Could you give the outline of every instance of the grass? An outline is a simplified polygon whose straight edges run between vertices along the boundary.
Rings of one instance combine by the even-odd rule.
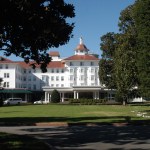
[[[2,124],[4,123],[8,125],[18,124],[23,124],[27,125],[28,124],[32,124],[32,125],[38,122],[57,122],[78,123],[88,123],[86,122],[95,123],[107,123],[122,122],[126,122],[130,120],[130,122],[132,122],[140,120],[146,120],[144,121],[150,120],[150,118],[145,118],[141,116],[137,116],[138,111],[139,112],[146,112],[150,114],[150,109],[149,105],[145,106],[139,105],[130,105],[126,106],[118,105],[55,105],[49,104],[51,105],[34,105],[14,106],[8,106],[0,107],[0,123]]]
[[[140,121],[150,122],[150,118],[145,118],[140,115],[140,116],[136,114],[142,113],[141,114],[146,112],[150,117],[150,106],[148,105],[143,106],[141,105],[130,105],[126,106],[118,105],[25,105],[23,106],[6,106],[0,107],[0,124],[9,125],[33,125],[38,122],[58,122],[77,123],[109,123],[122,122],[126,122],[130,121],[132,123]],[[17,135],[4,133],[0,133],[0,149],[11,150],[20,150],[18,149],[26,150],[30,150],[34,149],[38,150],[47,150],[50,148],[44,143],[43,143],[39,140],[26,136]]]
[[[35,150],[33,149],[40,150],[49,150],[49,147],[45,144],[39,140],[32,138],[28,136],[17,135],[4,133],[0,133],[0,149],[3,150],[21,150],[19,149],[24,150]]]

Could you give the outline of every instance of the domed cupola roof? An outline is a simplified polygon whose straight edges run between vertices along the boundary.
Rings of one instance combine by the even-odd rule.
[[[75,49],[75,50],[88,51],[89,51],[85,45],[83,44],[83,40],[81,36],[80,41],[80,42]]]

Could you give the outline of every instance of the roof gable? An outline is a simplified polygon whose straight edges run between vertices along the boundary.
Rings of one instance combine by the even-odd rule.
[[[13,63],[13,61],[8,59],[1,56],[0,57],[0,63]]]

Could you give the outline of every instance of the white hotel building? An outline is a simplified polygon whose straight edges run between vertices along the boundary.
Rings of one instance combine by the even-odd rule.
[[[55,51],[52,51],[49,53],[53,60],[48,64],[46,73],[42,73],[40,68],[32,69],[30,65],[22,61],[13,61],[6,58],[0,56],[0,76],[3,80],[3,87],[8,94],[7,90],[8,91],[15,90],[17,95],[21,91],[30,91],[35,93],[41,91],[45,92],[43,96],[46,102],[51,102],[51,94],[54,89],[57,89],[60,93],[62,102],[69,98],[79,99],[80,98],[87,98],[100,99],[106,97],[112,98],[111,92],[103,87],[100,82],[98,74],[99,70],[99,59],[97,55],[91,54],[80,38],[80,42],[76,47],[74,55],[64,59],[60,58],[59,52]],[[21,92],[27,95],[25,97],[28,101],[32,101],[30,99],[32,94],[29,94],[29,92]],[[42,98],[40,96],[38,100]]]

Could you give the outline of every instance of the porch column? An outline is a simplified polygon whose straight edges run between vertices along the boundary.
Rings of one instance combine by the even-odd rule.
[[[61,96],[62,94],[61,100],[62,98],[62,102],[64,102],[64,92],[62,92],[62,93]]]
[[[49,102],[50,98],[50,93],[48,93],[48,97],[47,102]]]
[[[99,90],[97,93],[97,99],[99,99]]]
[[[25,94],[25,101],[27,101],[27,94]]]
[[[47,92],[45,92],[45,104],[47,101]]]
[[[79,99],[79,92],[76,93],[77,99]]]
[[[49,102],[51,102],[51,93],[49,93]]]
[[[93,99],[96,99],[96,92],[94,90],[93,95]]]
[[[74,99],[76,99],[76,91],[74,91]]]

